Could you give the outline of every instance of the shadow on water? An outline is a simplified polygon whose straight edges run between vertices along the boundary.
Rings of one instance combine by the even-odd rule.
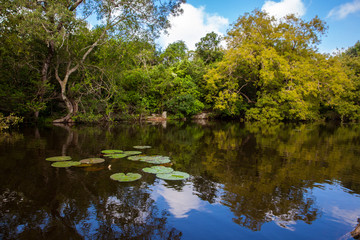
[[[360,125],[335,126],[324,124],[286,124],[271,126],[257,124],[223,123],[209,122],[204,124],[186,123],[168,123],[164,125],[120,125],[91,127],[83,126],[53,126],[44,128],[24,129],[20,132],[0,134],[0,238],[7,239],[169,239],[193,238],[179,222],[183,218],[191,219],[198,205],[213,207],[221,206],[231,213],[231,222],[235,223],[237,228],[223,227],[222,231],[250,231],[260,234],[265,233],[264,226],[268,223],[274,223],[278,227],[297,233],[300,238],[305,234],[294,229],[294,224],[301,222],[310,225],[323,219],[324,211],[312,191],[336,183],[345,193],[357,197],[360,192],[360,178],[358,173],[360,169]],[[50,156],[69,155],[76,161],[90,157],[99,157],[102,149],[133,150],[134,145],[151,145],[151,149],[144,150],[145,154],[152,155],[157,154],[171,157],[174,170],[187,172],[192,176],[189,180],[181,182],[169,182],[156,179],[152,174],[145,174],[140,170],[149,164],[119,159],[113,160],[107,159],[105,163],[89,168],[75,168],[59,169],[51,167],[45,158]],[[136,182],[124,184],[112,181],[109,176],[115,172],[142,172],[142,179]],[[337,231],[338,237],[344,235],[353,226],[348,224]],[[205,224],[214,221],[205,214],[199,217]],[[219,220],[229,217],[225,210]],[[182,203],[178,198],[184,198]]]

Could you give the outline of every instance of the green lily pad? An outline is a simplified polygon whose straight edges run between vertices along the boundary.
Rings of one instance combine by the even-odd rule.
[[[156,174],[163,173],[170,173],[174,171],[173,169],[169,167],[159,166],[155,166],[148,168],[144,168],[142,169],[144,172]]]
[[[123,153],[123,151],[121,150],[102,150],[101,153],[108,154],[116,154]]]
[[[176,171],[174,171],[170,173],[162,173],[156,174],[156,177],[166,180],[183,180],[189,178],[189,174],[184,172]]]
[[[165,156],[149,156],[145,157],[139,160],[141,161],[154,164],[163,164],[171,162],[170,158]]]
[[[71,157],[69,156],[56,156],[52,157],[46,158],[46,161],[53,161],[58,162],[63,161],[67,161],[71,160]]]
[[[123,158],[129,156],[126,154],[109,154],[107,155],[103,155],[110,158]]]
[[[145,157],[147,156],[142,156],[136,155],[134,156],[130,156],[129,155],[128,160],[134,161],[138,161],[144,158]]]
[[[138,149],[148,149],[152,147],[150,146],[133,146],[133,148]]]
[[[141,175],[137,173],[126,173],[128,174],[122,173],[115,173],[117,174],[113,174],[109,177],[112,179],[120,182],[130,182],[135,181],[141,178]]]
[[[65,168],[75,166],[77,166],[81,164],[80,162],[72,161],[64,161],[60,162],[55,162],[51,164],[52,167]]]
[[[127,154],[128,156],[133,155],[137,155],[143,153],[139,151],[124,151],[123,154]]]
[[[103,163],[105,160],[102,158],[86,158],[88,159],[84,159],[80,161],[80,163],[85,164],[94,164]]]

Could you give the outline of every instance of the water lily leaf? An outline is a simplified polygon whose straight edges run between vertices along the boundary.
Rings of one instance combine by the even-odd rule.
[[[176,171],[174,171],[170,173],[162,173],[156,174],[156,177],[166,180],[183,180],[189,178],[189,174],[184,172]]]
[[[113,174],[109,177],[112,179],[120,182],[130,182],[135,181],[141,178],[141,175],[137,173],[126,173],[128,174],[122,173],[115,173],[117,174]]]
[[[52,157],[46,158],[47,161],[53,161],[57,162],[62,161],[67,161],[71,160],[71,157],[69,156],[56,156]]]
[[[150,146],[133,146],[133,148],[138,149],[148,149],[152,147]]]
[[[75,167],[89,167],[94,165],[91,164],[85,164],[81,163],[80,165],[76,165]]]
[[[174,171],[172,168],[161,166],[155,166],[148,168],[144,168],[142,169],[144,172],[156,174],[163,173],[170,173]]]
[[[130,156],[129,155],[128,160],[134,161],[138,161],[144,158],[145,157],[147,156],[141,156],[137,155],[135,156]]]
[[[88,159],[84,159],[80,161],[80,163],[85,164],[94,164],[103,163],[105,160],[102,158],[86,158]]]
[[[127,156],[140,154],[143,152],[137,151],[125,151],[122,153],[129,155]]]
[[[123,151],[121,150],[102,150],[101,153],[108,154],[112,154],[123,153]]]
[[[81,164],[80,162],[72,161],[64,161],[60,162],[56,162],[51,164],[52,167],[65,168],[75,166],[77,166]]]
[[[103,155],[110,158],[123,158],[129,156],[126,154],[109,154],[107,155]]]
[[[169,163],[171,161],[169,157],[163,156],[149,156],[145,157],[139,160],[141,161],[154,164],[162,164]]]

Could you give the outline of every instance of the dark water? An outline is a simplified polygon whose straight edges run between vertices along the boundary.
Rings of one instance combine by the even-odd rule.
[[[53,126],[45,128],[26,128],[10,134],[1,132],[0,139],[0,239],[293,239],[352,239],[350,233],[355,227],[360,216],[360,125],[337,126],[326,124],[264,126],[257,124],[222,123],[201,124],[189,123],[169,123],[165,126],[148,124],[87,127],[75,127]],[[102,149],[134,150],[133,145],[152,145],[151,149],[143,150],[147,155],[158,154],[171,157],[175,170],[188,172],[191,176],[189,180],[173,182],[157,179],[154,175],[142,173],[142,179],[132,183],[120,183],[112,180],[108,177],[115,172],[140,172],[150,164],[122,159],[113,160],[107,159],[105,163],[89,168],[74,168],[60,169],[52,167],[44,158],[61,155],[70,155],[75,160],[98,156]]]

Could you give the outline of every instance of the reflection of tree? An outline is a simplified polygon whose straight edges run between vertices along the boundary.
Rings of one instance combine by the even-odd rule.
[[[181,232],[168,226],[167,219],[167,212],[160,212],[150,197],[148,192],[141,182],[126,185],[110,180],[111,171],[89,172],[79,168],[61,169],[52,168],[49,163],[44,160],[46,156],[57,154],[66,148],[65,153],[79,159],[99,152],[99,144],[89,145],[88,135],[94,137],[94,133],[90,133],[83,129],[67,128],[65,133],[60,127],[55,130],[39,132],[36,137],[36,141],[40,139],[47,141],[48,145],[47,153],[41,152],[26,143],[29,148],[23,148],[24,141],[12,146],[8,151],[7,159],[0,157],[0,164],[5,163],[9,158],[14,162],[0,170],[1,181],[0,194],[0,238],[7,239],[80,239],[86,238],[95,239],[150,239],[154,236],[164,239],[177,239],[181,238]],[[98,131],[95,136],[101,139],[103,131]],[[17,154],[19,146],[22,150],[22,155]],[[74,154],[80,147],[82,153]],[[79,136],[78,141],[74,141],[75,135]],[[27,137],[28,142],[33,141]],[[73,132],[69,137],[68,132]]]
[[[79,127],[39,129],[35,137],[24,136],[15,141],[8,141],[0,143],[0,234],[0,238],[60,238],[69,239],[88,238],[111,239],[141,239],[145,238],[177,239],[181,237],[181,231],[172,228],[167,220],[168,211],[161,212],[151,198],[147,186],[154,184],[154,176],[145,177],[140,181],[126,185],[111,181],[109,177],[113,172],[124,171],[140,171],[144,163],[119,161],[115,159],[111,171],[107,170],[89,172],[80,168],[54,169],[44,159],[49,156],[61,155],[63,150],[75,160],[98,155],[102,149],[118,148],[130,151],[134,145],[150,145],[154,148],[146,150],[146,154],[160,154],[170,156],[175,163],[173,167],[190,173],[194,194],[201,199],[210,203],[220,203],[229,207],[234,216],[234,222],[253,230],[259,230],[264,223],[272,221],[282,227],[290,229],[295,221],[303,221],[310,224],[320,215],[314,200],[307,190],[316,184],[335,179],[353,192],[360,193],[359,182],[356,177],[360,169],[358,158],[360,151],[360,127],[355,125],[336,127],[318,124],[306,125],[286,125],[266,126],[254,124],[221,123],[204,126],[189,124],[176,125],[169,122],[166,130],[160,126],[142,125],[122,125],[102,128],[83,126]],[[178,192],[184,183],[165,186]]]
[[[206,174],[210,175],[224,186],[224,192],[221,197],[224,204],[230,207],[236,217],[233,221],[252,230],[260,230],[262,224],[268,221],[274,221],[287,228],[290,223],[301,220],[309,224],[318,217],[319,211],[315,206],[312,198],[306,195],[306,189],[313,187],[315,183],[322,183],[329,179],[347,179],[354,175],[354,170],[360,168],[354,159],[359,148],[359,127],[328,128],[322,125],[300,125],[296,126],[288,125],[265,126],[254,124],[247,124],[244,128],[238,125],[233,124],[214,131],[206,136],[201,140],[206,143],[202,150],[203,158],[202,162],[205,168]]]

